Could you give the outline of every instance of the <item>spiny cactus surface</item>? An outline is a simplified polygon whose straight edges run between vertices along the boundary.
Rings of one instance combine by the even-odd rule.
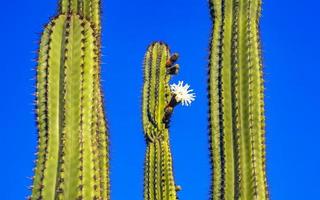
[[[147,143],[147,147],[145,161],[144,196],[145,200],[177,200],[175,181],[174,180],[172,166],[172,158],[169,143],[169,132],[168,128],[170,117],[173,111],[174,106],[178,104],[178,103],[173,93],[171,92],[169,82],[171,74],[176,74],[179,68],[177,64],[174,64],[177,59],[177,54],[170,55],[169,49],[167,45],[161,42],[157,42],[150,45],[146,53],[144,63],[143,109],[143,124],[145,136]]]
[[[98,32],[98,36],[100,36],[101,26],[101,0],[60,0],[59,7],[59,13],[62,14],[70,13],[74,13],[78,14],[86,19],[91,22],[91,24],[96,28],[94,29]]]
[[[100,33],[99,16],[95,16],[100,12],[99,1],[62,1],[60,3],[60,13],[45,27],[40,44],[37,73],[36,95],[38,134],[38,148],[36,165],[32,191],[31,200],[42,199],[46,200],[63,199],[69,200],[76,199],[109,199],[109,162],[107,125],[105,120],[100,82]]]
[[[210,0],[210,4],[211,12],[214,24],[210,52],[209,81],[210,123],[210,131],[212,170],[212,186],[211,199],[218,200],[231,200],[235,199],[250,200],[262,200],[269,199],[266,177],[265,162],[265,127],[264,104],[264,93],[263,72],[261,58],[259,27],[259,21],[261,10],[261,0]]]

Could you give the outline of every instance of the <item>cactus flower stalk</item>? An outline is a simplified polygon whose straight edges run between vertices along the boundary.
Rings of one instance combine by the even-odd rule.
[[[110,199],[109,184],[109,162],[107,124],[105,118],[100,80],[100,0],[61,0],[59,12],[46,26],[43,32],[40,44],[37,71],[36,96],[36,109],[38,129],[38,143],[37,158],[33,181],[32,193],[29,199],[34,200],[42,199],[47,200],[63,199],[67,200],[78,199],[90,200],[97,199]]]
[[[145,56],[144,67],[143,106],[142,104],[144,134],[147,142],[147,147],[145,159],[144,182],[144,200],[177,200],[177,190],[180,190],[180,186],[176,186],[173,174],[172,158],[169,141],[169,123],[174,107],[180,103],[189,104],[193,101],[195,97],[191,90],[189,90],[189,85],[183,85],[183,83],[169,85],[171,75],[176,75],[179,69],[179,65],[175,63],[178,58],[178,54],[171,54],[167,45],[161,42],[155,42],[149,46]]]
[[[264,92],[263,69],[261,58],[261,50],[259,30],[259,21],[261,13],[261,0],[210,0],[210,8],[214,24],[210,49],[209,80],[210,126],[210,134],[212,169],[212,184],[211,199],[218,200],[233,200],[237,199],[248,200],[264,200],[269,199],[266,176],[265,155],[265,125],[264,102]]]

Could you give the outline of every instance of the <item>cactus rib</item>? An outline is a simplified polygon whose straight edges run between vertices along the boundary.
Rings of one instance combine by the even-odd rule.
[[[76,13],[81,16],[83,17],[92,23],[99,34],[100,34],[100,26],[101,22],[100,18],[101,12],[100,14],[101,8],[101,0],[60,0],[59,7],[59,12],[64,14],[71,13]]]

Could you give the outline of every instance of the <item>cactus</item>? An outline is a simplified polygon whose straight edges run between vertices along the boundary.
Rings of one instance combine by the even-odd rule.
[[[183,83],[180,82],[178,85],[173,84],[170,89],[169,81],[171,75],[178,73],[179,66],[175,63],[178,57],[177,53],[170,56],[169,49],[167,45],[161,42],[157,42],[150,45],[146,53],[144,63],[144,75],[143,98],[142,113],[143,111],[143,124],[144,132],[147,144],[146,157],[145,156],[144,199],[147,200],[177,200],[176,190],[180,190],[180,186],[176,186],[173,175],[172,164],[172,159],[169,142],[169,132],[168,128],[171,115],[175,106],[181,102],[188,104],[194,99],[194,95],[188,93],[193,90],[188,90],[189,86],[182,87]],[[180,89],[184,90],[179,93]]]
[[[210,134],[212,173],[211,199],[218,200],[231,200],[235,199],[254,200],[262,200],[269,199],[266,177],[265,162],[265,128],[264,105],[264,87],[259,32],[259,21],[261,10],[261,0],[210,0],[210,4],[211,12],[214,24],[210,49],[209,80]]]
[[[37,158],[33,181],[31,200],[42,199],[48,200],[61,199],[110,199],[109,184],[109,160],[107,126],[104,114],[102,92],[100,82],[100,0],[61,0],[59,12],[45,27],[40,43],[37,71],[36,96],[36,108],[38,131],[38,143]]]

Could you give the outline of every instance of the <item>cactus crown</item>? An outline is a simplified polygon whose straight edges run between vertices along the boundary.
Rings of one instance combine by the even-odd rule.
[[[38,150],[31,199],[109,199],[109,164],[107,128],[104,113],[100,84],[100,42],[98,17],[95,16],[100,12],[99,1],[62,1],[60,13],[46,26],[41,39],[38,59],[36,93],[38,133]],[[90,6],[90,18],[80,10],[88,10]]]
[[[168,124],[164,120],[165,112],[165,108],[168,104],[171,98],[171,93],[169,84],[170,76],[167,72],[166,64],[169,58],[169,50],[166,44],[158,43],[154,43],[149,47],[145,56],[144,69],[144,81],[145,79],[143,90],[143,123],[144,131],[148,139],[154,140],[164,134],[163,132]]]
[[[261,9],[261,0],[210,0],[210,6],[214,24],[210,49],[209,84],[210,120],[211,159],[213,164],[212,185],[212,199],[219,200],[224,199],[228,200],[237,199],[257,199],[261,200],[268,199],[268,194],[265,167],[265,148],[264,95],[263,78],[259,32],[259,21]]]

